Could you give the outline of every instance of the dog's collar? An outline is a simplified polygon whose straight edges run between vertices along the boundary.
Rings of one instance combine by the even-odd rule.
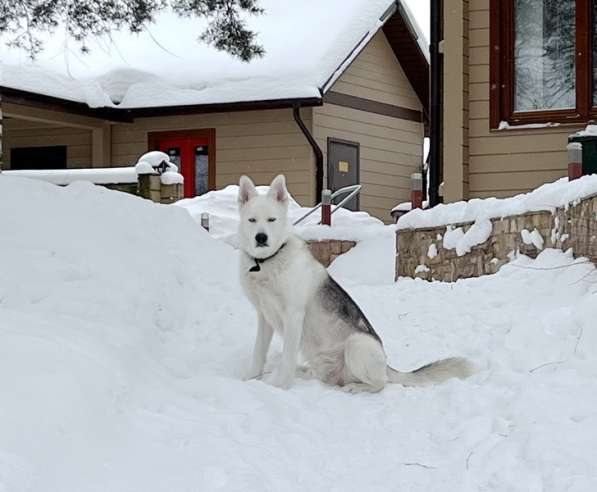
[[[285,247],[286,243],[283,243],[277,251],[271,255],[267,257],[263,258],[258,258],[252,257],[252,259],[255,263],[255,265],[250,268],[248,272],[257,272],[261,271],[261,267],[260,265],[266,261],[274,257]]]

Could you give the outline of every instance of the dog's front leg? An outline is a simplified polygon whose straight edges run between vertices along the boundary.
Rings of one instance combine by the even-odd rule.
[[[273,334],[273,329],[266,321],[264,317],[261,313],[258,313],[258,323],[257,334],[251,364],[245,375],[244,379],[248,380],[256,378],[262,375],[268,352],[271,342]]]
[[[283,348],[282,358],[279,366],[275,372],[272,380],[272,384],[283,389],[288,389],[292,384],[295,378],[297,361],[302,336],[304,316],[304,313],[295,312],[287,316],[284,323]]]

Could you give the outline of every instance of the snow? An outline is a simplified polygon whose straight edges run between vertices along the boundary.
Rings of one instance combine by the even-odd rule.
[[[591,136],[597,136],[597,125],[592,124],[588,124],[585,129],[577,132],[573,135],[578,137]]]
[[[171,165],[175,164],[170,163],[170,159],[169,155],[164,152],[160,151],[150,151],[140,156],[137,164],[146,163],[153,168],[160,166],[164,162],[165,162]]]
[[[435,258],[438,254],[438,252],[437,247],[435,243],[433,243],[429,245],[428,249],[427,256],[432,259]]]
[[[395,252],[387,227],[382,241],[365,241],[333,263],[333,274],[361,306],[384,341],[390,362],[403,371],[441,357],[459,355],[471,358],[481,370],[468,381],[452,380],[438,387],[408,388],[393,385],[376,395],[349,395],[315,381],[298,380],[292,389],[285,392],[259,381],[241,382],[238,376],[254,343],[255,317],[238,286],[237,251],[203,231],[180,207],[155,203],[81,182],[62,188],[42,182],[0,175],[0,207],[12,212],[0,215],[0,385],[3,389],[0,425],[0,490],[15,492],[239,490],[247,491],[352,490],[458,491],[487,490],[594,491],[597,487],[593,445],[597,440],[597,330],[597,273],[590,263],[555,250],[545,250],[534,260],[521,256],[494,275],[448,284],[409,279],[392,282],[393,269],[377,281],[366,273],[392,263]],[[274,343],[272,358],[280,357],[280,344]]]
[[[184,180],[184,177],[180,174],[176,172],[169,171],[165,171],[160,177],[161,183],[165,185],[183,184]]]
[[[526,229],[521,230],[521,237],[524,244],[531,245],[535,246],[538,250],[543,250],[544,241],[542,236],[540,232],[535,228],[531,233]]]
[[[41,180],[57,185],[65,185],[73,183],[77,181],[86,181],[98,184],[113,184],[136,183],[138,173],[134,167],[124,167],[116,168],[97,168],[75,169],[53,170],[10,170],[1,172],[3,175]]]
[[[112,36],[89,40],[90,54],[78,55],[76,43],[69,45],[62,27],[44,39],[45,48],[35,63],[31,63],[24,52],[3,45],[2,62],[0,66],[0,85],[84,103],[92,107],[133,108],[296,98],[320,98],[324,84],[363,39],[369,39],[381,28],[380,17],[394,3],[390,0],[304,0],[300,2],[272,0],[260,0],[266,14],[247,18],[248,27],[258,33],[257,40],[266,50],[265,57],[245,63],[196,40],[207,25],[204,19],[181,18],[170,12],[164,12],[142,33],[115,32]],[[418,29],[420,46],[426,47],[423,34]],[[413,17],[412,24],[418,26]]]
[[[458,256],[462,256],[470,251],[475,246],[484,243],[490,237],[492,230],[492,224],[490,220],[486,218],[478,218],[473,224],[465,233],[462,227],[455,228],[451,225],[446,226],[446,232],[443,237],[442,246],[447,249],[455,249]],[[442,238],[439,234],[437,238],[440,241]],[[432,258],[430,254],[431,250],[427,255]],[[437,250],[435,250],[435,255],[437,254]],[[433,243],[431,246],[435,246]]]
[[[391,210],[392,212],[396,211],[403,212],[411,211],[412,209],[412,202],[408,201],[410,202],[402,202],[397,205]]]
[[[412,202],[408,201],[410,202],[402,202],[395,206],[391,211],[392,212],[398,211],[401,212],[407,212],[411,210],[412,210]],[[429,204],[428,200],[424,200],[422,203],[422,209],[424,209],[428,208]]]
[[[560,123],[556,122],[535,123],[515,125],[511,125],[506,121],[501,121],[499,124],[498,130],[516,130],[531,129],[552,128],[560,127]]]
[[[183,176],[177,172],[178,168],[175,163],[170,162],[168,154],[157,151],[152,151],[141,156],[134,167],[95,168],[54,170],[11,170],[2,172],[7,175],[17,177],[22,177],[41,180],[57,185],[67,185],[79,181],[86,181],[96,184],[112,184],[137,183],[139,174],[156,174],[155,168],[166,160],[167,170],[160,177],[162,184],[182,184],[184,180]]]
[[[137,175],[150,174],[156,174],[156,172],[150,163],[146,161],[139,161],[135,166],[135,170]]]
[[[475,221],[480,218],[487,219],[497,218],[537,211],[553,211],[558,208],[568,207],[582,199],[589,197],[597,193],[597,175],[587,175],[569,182],[567,178],[562,178],[554,182],[545,184],[530,192],[509,198],[497,198],[475,199],[447,204],[441,204],[429,210],[416,209],[400,217],[397,223],[397,229],[429,228]]]
[[[430,271],[429,267],[423,264],[419,264],[415,269],[415,275],[419,273],[422,273]]]
[[[462,227],[455,228],[451,226],[447,226],[446,231],[443,238],[443,247],[447,249],[455,249],[464,236],[464,232]]]
[[[492,230],[492,224],[490,220],[486,218],[477,219],[474,223],[466,232],[458,242],[456,245],[457,256],[462,256],[471,251],[472,248],[477,245],[482,244],[490,237]]]
[[[175,205],[186,209],[199,225],[201,221],[201,213],[209,213],[210,233],[214,238],[221,239],[236,247],[237,243],[236,237],[238,226],[238,185],[230,185],[220,190],[212,191],[194,198],[180,200]],[[385,226],[383,222],[365,212],[355,212],[342,208],[332,214],[332,227],[317,225],[321,218],[321,213],[317,211],[296,227],[297,233],[306,240],[322,240],[329,239],[352,240],[362,240],[377,234],[388,229],[395,233],[394,226]],[[291,196],[289,204],[289,217],[293,223],[309,211],[312,207],[301,207]],[[264,194],[268,192],[269,186],[257,186],[258,193]]]

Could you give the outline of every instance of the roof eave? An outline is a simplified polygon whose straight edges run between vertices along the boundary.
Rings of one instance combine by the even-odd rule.
[[[0,86],[0,92],[3,101],[19,105],[31,106],[53,111],[64,112],[116,122],[130,122],[139,117],[146,117],[191,114],[198,114],[243,111],[292,108],[298,105],[302,107],[322,106],[323,102],[321,97],[288,98],[265,100],[183,105],[130,108],[114,108],[104,107],[92,108],[84,103],[7,87]]]

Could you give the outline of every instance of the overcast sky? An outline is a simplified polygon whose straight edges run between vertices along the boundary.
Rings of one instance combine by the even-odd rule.
[[[404,0],[409,7],[413,13],[427,40],[427,44],[429,44],[430,35],[429,32],[430,26],[429,24],[430,0]]]

